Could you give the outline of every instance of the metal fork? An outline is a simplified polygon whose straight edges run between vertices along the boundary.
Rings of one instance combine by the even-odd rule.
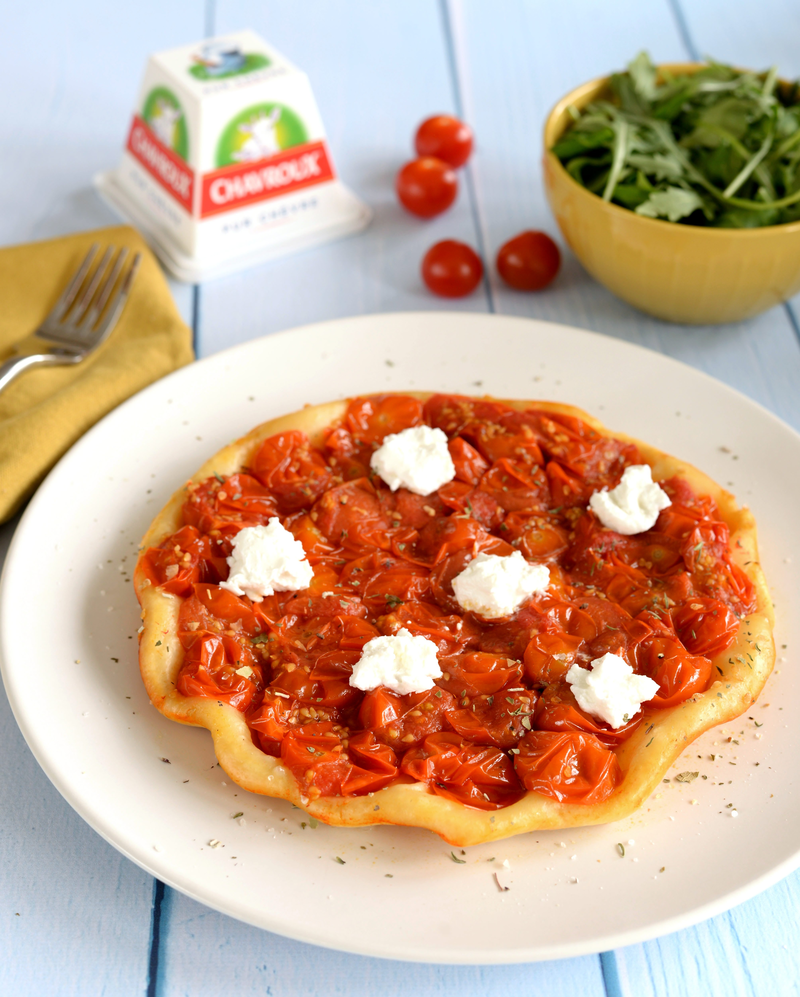
[[[114,293],[119,278],[129,254],[126,248],[121,249],[109,270],[115,247],[108,247],[90,277],[89,272],[99,250],[99,244],[94,244],[68,286],[42,324],[16,346],[14,355],[0,366],[0,392],[21,373],[35,366],[74,364],[79,363],[102,343],[112,331],[124,306],[141,261],[141,254],[137,253]]]

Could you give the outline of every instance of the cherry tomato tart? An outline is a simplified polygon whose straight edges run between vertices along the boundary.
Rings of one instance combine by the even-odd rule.
[[[220,764],[246,790],[290,801],[324,823],[353,826],[383,823],[424,827],[460,847],[533,830],[603,823],[625,817],[642,804],[678,756],[699,734],[750,709],[774,665],[773,610],[758,558],[754,517],[700,471],[643,443],[609,430],[586,413],[563,404],[409,392],[362,397],[313,407],[265,423],[212,457],[158,514],[144,538],[134,577],[142,612],[139,665],[151,701],[167,718],[209,729]],[[229,581],[236,537],[244,528],[263,527],[277,519],[314,571],[306,588],[250,598]],[[518,556],[532,565],[547,565],[551,581],[504,617],[486,618],[460,608],[452,582],[478,554]],[[444,432],[455,476],[429,495],[389,487],[371,470],[371,457],[387,435],[427,426]],[[402,694],[382,684],[366,692],[349,682],[366,644],[401,631],[434,643],[440,674],[425,691]],[[566,676],[573,665],[586,666],[609,653],[621,657],[654,695],[616,728],[581,706]],[[603,526],[588,503],[595,491],[615,487],[628,466],[646,464],[670,501],[649,530],[627,536]]]

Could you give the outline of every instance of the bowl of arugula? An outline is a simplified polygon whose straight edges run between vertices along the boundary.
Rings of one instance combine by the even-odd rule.
[[[716,63],[654,66],[643,52],[622,72],[581,85],[559,101],[545,123],[544,175],[548,200],[566,240],[588,272],[619,297],[643,311],[667,321],[692,324],[716,324],[745,320],[800,292],[800,88],[779,80],[775,69],[759,74]]]

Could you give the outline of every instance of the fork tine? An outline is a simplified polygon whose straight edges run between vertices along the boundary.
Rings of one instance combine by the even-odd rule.
[[[74,307],[70,321],[74,324],[79,326],[83,318],[88,311],[113,253],[113,248],[107,248],[86,287]]]
[[[134,258],[130,268],[124,276],[116,293],[109,304],[106,314],[95,332],[98,343],[112,330],[127,299],[131,286],[139,268],[142,259],[141,254],[137,253]]]
[[[90,248],[81,265],[68,286],[56,302],[53,308],[46,318],[44,322],[59,321],[70,308],[82,285],[89,269],[99,249],[99,243],[94,243]]]
[[[101,315],[114,289],[120,272],[129,254],[129,250],[123,247],[119,252],[110,271],[99,289],[95,302],[88,308],[78,324],[82,331],[91,329]],[[115,247],[109,247],[108,253],[115,253]]]

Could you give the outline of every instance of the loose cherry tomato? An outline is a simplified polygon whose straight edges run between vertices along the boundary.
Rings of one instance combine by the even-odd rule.
[[[433,156],[455,167],[460,167],[466,162],[472,152],[473,138],[472,131],[468,125],[449,115],[437,115],[425,120],[418,128],[415,138],[415,147],[417,154],[421,157]]]
[[[409,212],[424,218],[433,217],[443,212],[451,206],[456,197],[458,186],[456,176],[449,164],[434,157],[423,157],[405,164],[398,173],[396,181],[396,192],[401,203]]]
[[[517,290],[529,291],[543,289],[555,278],[560,266],[560,252],[554,241],[546,233],[535,231],[524,231],[507,242],[498,250],[497,261],[497,269],[502,279],[511,287]]]
[[[468,245],[452,240],[445,240],[433,245],[424,256],[421,267],[422,277],[427,287],[434,293],[441,296],[454,298],[468,295],[476,288],[483,275],[483,266],[479,257]]]

